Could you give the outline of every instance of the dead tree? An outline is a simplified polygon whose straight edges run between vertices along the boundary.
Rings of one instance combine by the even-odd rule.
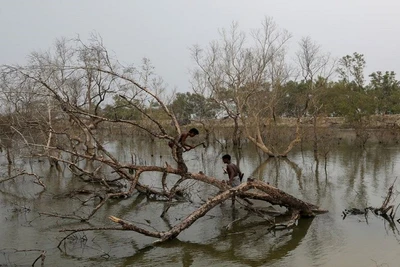
[[[151,237],[158,238],[157,243],[166,241],[175,238],[184,230],[188,228],[200,218],[206,214],[217,205],[229,199],[233,196],[256,199],[267,201],[271,204],[286,207],[289,211],[284,215],[291,217],[287,225],[280,223],[279,226],[291,227],[301,216],[311,217],[317,214],[327,212],[312,204],[300,200],[266,183],[258,181],[251,181],[244,183],[237,187],[231,188],[227,185],[214,178],[196,174],[189,178],[195,179],[215,185],[225,190],[210,199],[180,222],[167,231],[159,232],[139,227],[129,222],[111,215],[109,219],[116,223],[120,224],[122,228],[110,228],[102,230],[124,230],[133,231]],[[70,231],[74,232],[92,230],[97,230],[92,228],[80,229],[63,229],[62,232]],[[171,169],[168,171],[175,171]]]
[[[50,103],[42,116],[48,119],[42,121],[47,133],[43,139],[25,138],[26,145],[33,148],[31,156],[45,156],[67,166],[76,177],[99,186],[97,191],[77,190],[70,194],[89,194],[89,199],[82,201],[82,205],[91,199],[99,199],[94,208],[84,215],[41,212],[41,214],[83,221],[88,221],[112,198],[127,199],[137,192],[168,201],[179,198],[183,189],[180,185],[185,181],[194,181],[211,185],[218,189],[216,195],[211,195],[209,200],[168,231],[164,232],[151,231],[137,226],[110,214],[110,219],[122,226],[113,228],[98,227],[97,230],[130,230],[158,238],[161,242],[173,239],[216,206],[233,196],[247,200],[256,199],[287,208],[286,214],[290,217],[289,225],[293,226],[295,221],[302,216],[311,216],[325,211],[314,205],[300,200],[266,183],[259,181],[249,181],[235,188],[230,187],[217,178],[208,176],[202,173],[194,173],[189,170],[175,167],[170,163],[165,163],[165,166],[151,166],[122,162],[106,148],[97,130],[99,125],[117,125],[139,130],[154,138],[177,143],[177,136],[181,136],[181,128],[174,114],[170,111],[158,89],[160,85],[157,79],[150,82],[151,69],[147,66],[140,70],[130,67],[124,67],[111,57],[100,41],[91,45],[87,45],[79,40],[71,47],[60,45],[55,56],[35,56],[30,66],[2,66],[3,75],[10,75],[9,82],[14,85],[26,82]],[[101,103],[117,95],[142,115],[139,120],[129,120],[116,117],[112,118],[104,116],[100,109]],[[142,175],[149,172],[161,174],[162,189],[155,189],[146,185]],[[156,116],[159,112],[173,124],[173,130],[169,129],[164,120]],[[82,167],[81,161],[91,162],[91,168]],[[178,162],[185,162],[181,153],[174,158]],[[173,185],[169,190],[165,185],[167,181],[171,181]],[[75,232],[89,229],[72,229]],[[151,109],[156,104],[157,112]],[[25,131],[19,131],[23,138]],[[180,178],[174,181],[172,176]],[[149,101],[154,104],[146,106]],[[84,91],[83,96],[77,93]],[[48,153],[53,150],[59,153]]]
[[[298,115],[295,131],[289,140],[280,140],[276,137],[268,139],[264,136],[273,134],[278,128],[276,124],[277,118],[277,110],[285,95],[281,88],[284,83],[291,75],[291,70],[286,61],[287,52],[286,45],[292,36],[286,30],[280,29],[271,18],[265,18],[260,29],[252,31],[249,39],[245,33],[240,31],[237,23],[233,23],[230,29],[221,31],[219,40],[214,41],[205,49],[195,46],[192,50],[192,56],[197,66],[193,73],[193,89],[197,92],[205,93],[209,97],[215,101],[233,122],[233,144],[238,147],[239,141],[240,126],[242,128],[246,138],[253,143],[264,153],[273,157],[285,157],[301,139],[301,117],[305,112]],[[275,142],[283,143],[282,147],[278,147]],[[278,132],[275,136],[282,136]]]
[[[221,31],[219,40],[214,41],[205,49],[195,46],[192,50],[192,56],[197,66],[193,73],[193,88],[196,92],[200,92],[205,94],[216,102],[226,114],[229,118],[233,120],[234,125],[232,138],[234,146],[239,146],[239,125],[243,120],[246,115],[246,110],[252,107],[246,102],[249,96],[271,80],[267,70],[280,54],[284,53],[285,45],[292,36],[285,30],[281,30],[271,18],[266,17],[262,23],[262,27],[252,32],[249,39],[244,32],[240,31],[239,27],[237,23],[233,23],[230,29]]]
[[[396,210],[393,202],[395,197],[394,194],[395,193],[394,188],[395,183],[397,179],[397,177],[392,185],[388,189],[388,191],[381,206],[379,207],[364,207],[363,209],[355,208],[351,208],[347,209],[342,212],[343,218],[344,219],[349,215],[364,215],[367,221],[368,212],[371,211],[377,216],[381,217],[388,222],[391,228],[398,231],[395,223],[395,219],[396,213],[398,207],[397,205]],[[400,219],[397,219],[397,222],[400,223]]]

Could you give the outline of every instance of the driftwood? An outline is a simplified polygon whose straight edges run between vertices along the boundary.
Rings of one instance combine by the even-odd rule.
[[[397,208],[395,209],[395,205],[393,204],[394,194],[394,185],[397,179],[397,177],[395,180],[389,188],[384,200],[381,206],[379,207],[366,207],[362,209],[356,208],[345,209],[342,213],[344,219],[349,215],[364,215],[367,220],[367,218],[368,212],[371,211],[376,215],[381,217],[385,219],[394,230],[396,228],[395,221],[395,217]],[[400,217],[396,222],[400,223]]]
[[[98,192],[93,193],[100,197],[100,202],[87,214],[83,216],[74,215],[64,215],[56,213],[40,213],[43,215],[86,221],[90,220],[101,207],[111,198],[120,198],[125,199],[130,197],[136,192],[141,193],[171,202],[175,199],[179,199],[183,189],[180,187],[182,182],[190,180],[211,185],[220,191],[214,196],[213,196],[200,207],[166,232],[151,231],[111,215],[109,218],[114,222],[120,224],[120,227],[116,227],[108,230],[128,230],[140,233],[151,237],[158,238],[158,242],[163,242],[177,237],[181,232],[189,227],[216,206],[229,199],[236,198],[244,199],[247,203],[251,203],[251,199],[265,201],[272,205],[282,206],[288,210],[285,216],[291,218],[284,224],[273,226],[277,228],[288,227],[293,227],[300,217],[311,217],[326,211],[313,204],[301,200],[267,183],[256,180],[249,180],[237,187],[233,188],[219,179],[200,173],[191,173],[179,168],[175,168],[167,163],[163,166],[152,166],[129,164],[121,163],[106,151],[100,143],[97,143],[97,149],[102,152],[103,156],[82,154],[75,151],[64,149],[64,151],[74,156],[103,165],[110,167],[117,176],[125,182],[128,186],[112,188],[116,190],[111,190],[110,182],[115,180],[108,180],[104,177],[100,178],[97,177],[102,174],[96,173],[99,168],[95,168],[93,172],[82,171],[82,175],[90,177],[90,181],[96,180],[101,181],[98,185],[103,187],[103,194]],[[157,173],[162,173],[161,181],[162,187],[160,190],[149,187],[140,181],[141,174],[148,172]],[[166,183],[170,174],[180,177],[170,189],[167,188]],[[57,158],[58,162],[63,162],[71,166],[76,166],[76,163],[61,158]],[[76,167],[74,173],[78,176],[81,169]],[[169,206],[168,204],[161,215],[165,216]],[[62,231],[78,231],[77,229],[65,229]],[[92,229],[80,229],[79,231],[92,230]],[[97,142],[95,138],[92,139]]]
[[[207,201],[200,207],[187,216],[187,217],[167,231],[158,232],[160,231],[149,230],[117,217],[113,216],[108,217],[110,220],[120,225],[120,227],[110,228],[103,228],[63,229],[63,232],[69,231],[72,232],[96,230],[118,230],[133,231],[148,236],[153,237],[158,239],[156,243],[162,242],[176,238],[182,231],[188,228],[200,218],[206,214],[216,206],[230,199],[234,196],[238,197],[263,200],[275,205],[286,207],[288,211],[284,216],[289,216],[289,221],[270,226],[273,228],[280,229],[282,228],[293,227],[301,216],[311,217],[327,211],[320,209],[316,206],[296,198],[264,182],[251,180],[233,188],[212,177],[205,176],[204,174],[196,174],[192,175],[188,172],[187,179],[194,179],[212,184],[221,189],[221,192]]]
[[[313,210],[319,213],[328,212],[325,210],[320,209],[312,204],[307,203],[292,196],[266,183],[259,181],[249,181],[234,188],[230,188],[210,199],[199,208],[186,217],[186,218],[166,232],[161,232],[147,231],[119,218],[112,216],[109,217],[109,219],[121,225],[123,229],[130,230],[149,236],[160,238],[157,242],[162,242],[176,237],[184,230],[191,226],[196,220],[204,216],[209,211],[216,206],[229,199],[233,196],[250,198],[253,194],[245,193],[251,189],[257,189],[266,194],[259,194],[265,197],[264,200],[268,199],[271,204],[283,206],[290,209],[292,215],[290,219],[290,223],[285,226],[292,227],[300,216],[315,216]],[[276,225],[276,227],[282,226],[284,224]]]
[[[397,178],[396,178],[392,185],[389,187],[388,192],[380,208],[376,208],[373,210],[375,214],[377,214],[381,216],[389,216],[390,220],[394,220],[395,213],[394,209],[394,205],[391,204],[393,197],[393,188]],[[389,210],[391,212],[388,214]]]

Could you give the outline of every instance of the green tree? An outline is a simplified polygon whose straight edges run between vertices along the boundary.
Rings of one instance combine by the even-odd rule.
[[[352,90],[363,90],[365,81],[364,76],[364,71],[366,64],[363,53],[362,55],[354,51],[353,56],[347,55],[341,58],[338,62],[339,68],[338,66],[337,71],[342,81],[351,85],[352,85]]]
[[[329,84],[328,88],[325,89],[322,97],[323,109],[324,113],[329,115],[345,117],[349,122],[353,122],[360,121],[364,117],[374,114],[374,105],[371,94],[369,92],[359,91],[354,91],[350,85],[344,81],[340,81],[333,83]]]
[[[376,105],[376,113],[383,114],[400,113],[400,106],[398,102],[400,94],[400,82],[396,79],[394,71],[387,71],[383,74],[380,70],[369,75],[371,79],[369,86],[369,88],[372,92]]]
[[[114,103],[111,106],[110,104],[106,105],[104,109],[103,108],[104,116],[110,119],[136,120],[140,118],[141,112],[135,107],[141,104],[136,100],[134,100],[130,101],[118,95],[114,95],[113,98]]]
[[[187,92],[188,93],[177,93],[175,98],[171,105],[171,109],[175,114],[178,120],[183,121],[187,121],[193,118],[196,119],[208,119],[215,118],[217,112],[219,107],[220,106],[209,98],[205,98],[202,94],[191,93]]]
[[[290,117],[297,117],[301,113],[304,108],[304,104],[306,101],[307,96],[310,90],[309,91],[310,86],[307,84],[312,82],[306,82],[302,81],[300,82],[292,81],[288,81],[283,87],[285,94],[283,101],[283,109],[280,114]]]

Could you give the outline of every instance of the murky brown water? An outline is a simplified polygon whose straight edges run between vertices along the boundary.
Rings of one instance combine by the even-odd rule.
[[[14,266],[31,265],[43,250],[47,251],[44,266],[300,266],[400,266],[400,234],[383,220],[370,214],[368,218],[361,216],[349,216],[343,221],[342,211],[349,207],[380,206],[388,188],[400,172],[400,147],[372,146],[363,151],[357,147],[343,144],[329,154],[328,162],[315,162],[311,151],[292,152],[287,160],[265,159],[250,145],[244,147],[239,154],[217,147],[199,148],[186,154],[190,171],[202,171],[210,175],[223,178],[221,156],[227,151],[239,159],[240,166],[246,174],[268,182],[302,199],[316,204],[331,211],[312,219],[300,220],[298,226],[290,230],[271,232],[262,221],[239,206],[233,211],[228,202],[217,207],[180,235],[178,239],[158,246],[149,246],[156,240],[132,232],[102,231],[78,233],[62,245],[62,251],[56,247],[65,234],[59,229],[104,226],[116,226],[106,218],[112,215],[140,224],[149,224],[157,230],[166,230],[201,204],[181,202],[171,207],[166,220],[159,218],[164,204],[136,194],[131,199],[110,201],[87,223],[38,215],[41,212],[49,212],[86,214],[96,203],[89,201],[87,207],[80,208],[79,199],[59,198],[60,194],[80,187],[95,188],[72,177],[67,168],[61,173],[50,171],[47,162],[20,160],[17,167],[39,174],[48,187],[46,191],[34,183],[31,177],[20,178],[0,184],[0,266]],[[137,163],[162,165],[165,161],[172,162],[165,143],[134,142],[126,140],[107,144],[108,148],[118,155],[120,160],[130,162],[132,151]],[[197,202],[208,198],[214,189],[209,186],[190,182],[191,198]],[[143,183],[159,186],[160,175],[148,174],[141,179]],[[4,155],[0,157],[2,174],[7,174]],[[233,220],[238,220],[230,229],[226,228]],[[86,196],[76,196],[83,200]]]

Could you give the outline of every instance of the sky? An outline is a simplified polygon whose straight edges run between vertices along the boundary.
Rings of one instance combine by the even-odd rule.
[[[247,32],[260,27],[265,16],[272,17],[279,27],[288,30],[293,36],[289,44],[291,49],[295,50],[299,40],[303,37],[309,36],[320,45],[322,50],[337,58],[356,52],[364,54],[367,64],[366,72],[394,70],[400,80],[400,1],[392,0],[371,1],[367,0],[240,0],[62,0],[0,0],[0,64],[24,64],[30,52],[50,49],[58,37],[74,38],[78,35],[85,40],[93,32],[101,35],[108,50],[112,51],[121,62],[127,64],[140,65],[143,57],[149,58],[155,67],[156,73],[162,77],[170,90],[175,89],[179,92],[191,91],[189,70],[195,66],[190,54],[190,48],[197,44],[203,47],[218,38],[218,31],[223,28],[228,29],[233,21],[238,22],[241,30]]]

